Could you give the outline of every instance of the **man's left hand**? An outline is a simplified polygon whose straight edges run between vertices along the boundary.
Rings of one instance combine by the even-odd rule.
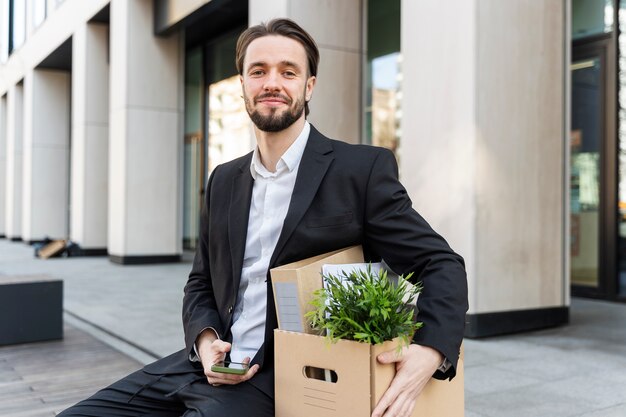
[[[432,348],[414,344],[402,348],[400,353],[394,350],[381,353],[377,358],[380,363],[385,364],[396,363],[396,374],[391,384],[380,400],[372,413],[372,417],[409,417],[413,411],[416,400],[432,376],[443,361],[443,355],[438,351]]]

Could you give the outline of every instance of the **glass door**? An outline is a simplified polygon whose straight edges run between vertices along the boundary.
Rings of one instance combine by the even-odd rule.
[[[615,97],[608,92],[614,91],[614,70],[610,53],[611,38],[606,37],[574,43],[571,67],[570,193],[570,274],[573,294],[593,297],[614,298],[617,279],[617,207],[616,166]]]
[[[602,85],[602,61],[600,56],[591,56],[573,61],[571,68],[572,92],[572,127],[570,137],[571,158],[570,175],[571,267],[571,281],[573,285],[597,288],[599,280],[600,204],[600,158],[602,138],[604,127],[602,121],[603,110],[602,101],[603,96]]]
[[[183,249],[195,250],[198,240],[200,212],[203,198],[205,175],[205,155],[204,136],[202,128],[204,111],[203,94],[204,89],[203,82],[203,72],[202,49],[197,48],[187,52],[185,70],[185,114],[184,121],[185,125],[184,138],[184,164],[183,168],[184,176],[183,201]]]

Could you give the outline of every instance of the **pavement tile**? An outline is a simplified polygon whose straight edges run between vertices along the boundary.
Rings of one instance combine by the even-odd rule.
[[[626,416],[626,402],[617,406],[604,409],[600,410],[593,411],[588,413],[581,414],[576,417],[622,417]]]
[[[531,386],[543,382],[539,378],[524,376],[510,371],[499,369],[489,366],[478,366],[465,368],[465,378],[467,382],[465,388],[468,395],[477,395],[493,393]]]
[[[466,409],[478,412],[487,417],[571,417],[576,416],[583,412],[594,410],[594,405],[583,399],[577,399],[557,393],[544,390],[548,384],[535,384],[529,386],[493,392],[489,394],[466,397]]]

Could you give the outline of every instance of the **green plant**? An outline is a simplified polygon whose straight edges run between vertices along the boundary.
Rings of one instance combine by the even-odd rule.
[[[415,306],[409,303],[414,302],[421,289],[421,285],[410,286],[407,280],[412,274],[405,278],[400,276],[396,285],[387,278],[387,271],[382,269],[377,273],[372,272],[371,265],[365,270],[355,270],[349,273],[343,272],[344,277],[331,275],[323,276],[327,288],[316,290],[311,304],[315,309],[305,314],[313,329],[319,330],[321,335],[325,332],[327,337],[334,342],[342,338],[372,344],[376,344],[399,337],[403,345],[408,345],[409,339],[415,331],[422,327],[422,323],[414,321]]]

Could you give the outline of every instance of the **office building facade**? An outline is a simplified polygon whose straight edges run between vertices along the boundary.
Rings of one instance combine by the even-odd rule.
[[[609,233],[618,234],[618,129],[610,139],[587,140],[587,125],[570,130],[580,118],[576,110],[581,98],[577,85],[593,78],[588,69],[618,67],[618,22],[591,35],[582,32],[598,22],[573,19],[581,5],[564,0],[470,0],[434,1],[392,0],[0,0],[0,220],[0,236],[32,244],[47,237],[73,240],[89,254],[107,254],[112,261],[124,264],[175,261],[197,245],[200,208],[207,176],[216,165],[250,151],[255,143],[242,100],[233,51],[238,34],[247,26],[276,17],[290,17],[309,30],[320,46],[321,62],[309,120],[326,135],[353,143],[366,143],[391,148],[399,159],[400,175],[417,209],[467,262],[470,300],[467,335],[483,336],[559,324],[567,322],[571,281],[581,293],[615,300],[626,296],[625,283],[619,284],[617,239],[613,244],[613,270],[604,269]],[[570,46],[593,36],[602,38],[605,51],[598,62]],[[617,126],[617,96],[612,103],[600,108]],[[605,76],[602,80],[606,100],[619,86]],[[621,6],[609,0],[600,0],[602,13],[610,6],[616,20]],[[592,183],[599,169],[606,169],[601,185]],[[581,73],[569,68],[573,58]],[[615,213],[613,219],[607,218],[610,204]],[[614,158],[613,168],[607,168],[607,158]],[[613,180],[613,195],[605,184]]]

